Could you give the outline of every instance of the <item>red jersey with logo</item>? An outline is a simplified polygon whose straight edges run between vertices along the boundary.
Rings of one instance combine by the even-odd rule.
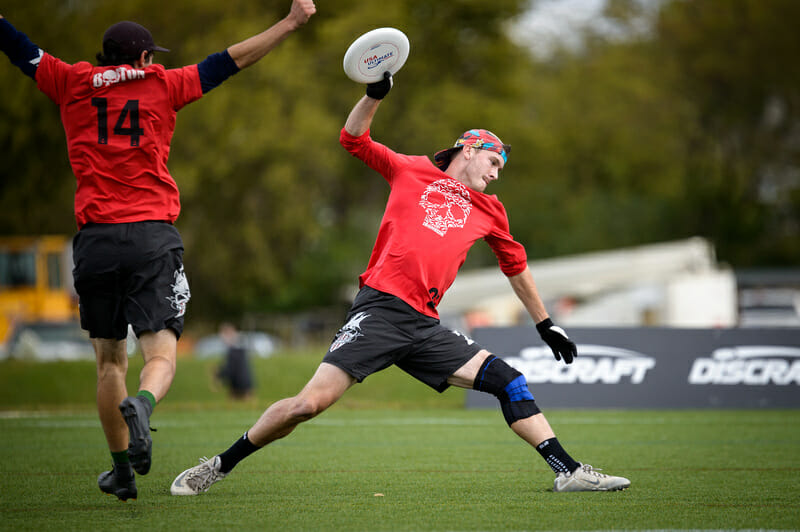
[[[505,208],[497,197],[470,189],[437,168],[427,157],[402,155],[371,139],[368,131],[356,138],[343,129],[339,140],[345,149],[382,175],[389,183],[391,191],[367,269],[359,278],[360,284],[397,296],[423,314],[438,318],[437,305],[447,289],[451,286],[472,245],[482,237],[496,254],[501,269],[506,276],[514,276],[524,271],[528,263],[524,247],[512,238]]]
[[[180,205],[178,187],[166,168],[177,110],[203,96],[197,65],[167,70],[161,65],[152,65],[140,70],[130,66],[96,67],[85,61],[70,65],[44,52],[38,67],[36,78],[39,89],[58,105],[66,135],[69,159],[76,178],[75,212],[78,228],[88,223],[121,223],[151,220],[174,222],[179,215]]]

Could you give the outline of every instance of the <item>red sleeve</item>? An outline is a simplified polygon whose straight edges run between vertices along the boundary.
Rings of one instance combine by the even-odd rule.
[[[348,133],[343,127],[340,134],[340,143],[349,153],[361,160],[371,168],[379,173],[391,184],[393,180],[394,171],[397,166],[399,155],[384,145],[372,140],[369,134],[369,130],[360,136],[356,137]]]
[[[527,266],[527,255],[523,245],[515,241],[509,230],[509,224],[506,212],[501,203],[497,201],[499,212],[497,217],[497,223],[491,232],[484,238],[491,248],[497,257],[500,269],[508,278],[519,274],[523,272]]]
[[[201,98],[203,94],[197,65],[191,65],[180,68],[166,70],[166,76],[170,99],[174,110],[177,111],[186,105]]]
[[[68,78],[72,66],[45,52],[42,57],[36,72],[36,80],[38,88],[55,103],[60,105],[68,94],[69,79]],[[91,65],[85,63],[86,67],[91,71]],[[79,68],[83,65],[79,63],[74,68]]]

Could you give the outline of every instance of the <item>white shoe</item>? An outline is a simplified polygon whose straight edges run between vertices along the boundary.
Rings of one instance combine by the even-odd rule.
[[[207,492],[211,485],[227,476],[227,473],[220,472],[221,460],[219,456],[215,456],[210,460],[204,457],[200,460],[200,464],[184,471],[175,478],[171,486],[170,491],[172,495],[196,495],[202,492]]]
[[[630,485],[630,481],[626,478],[608,475],[600,473],[590,465],[586,464],[582,464],[574,473],[559,473],[554,482],[554,492],[602,491],[614,491],[627,489]]]

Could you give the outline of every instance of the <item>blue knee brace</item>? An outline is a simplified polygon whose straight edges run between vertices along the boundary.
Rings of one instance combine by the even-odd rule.
[[[502,412],[508,426],[518,420],[530,417],[541,412],[528,388],[527,382],[524,376],[501,359],[493,355],[489,355],[480,368],[473,384],[475,390],[493,394],[499,399]]]

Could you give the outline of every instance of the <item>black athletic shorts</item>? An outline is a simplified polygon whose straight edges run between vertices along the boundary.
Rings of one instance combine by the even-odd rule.
[[[126,338],[129,323],[137,336],[146,331],[156,332],[170,327],[179,338],[183,329],[185,310],[190,297],[190,291],[182,263],[183,249],[182,239],[174,226],[165,222],[146,221],[130,223],[110,224],[86,224],[73,238],[74,282],[79,298],[81,326],[89,332],[92,338],[121,339]]]
[[[483,348],[465,335],[446,328],[436,319],[422,314],[397,297],[365,286],[359,291],[347,316],[345,325],[339,330],[323,360],[340,368],[361,382],[369,375],[385,369],[393,364],[420,381],[441,393],[448,388],[447,379]]]

